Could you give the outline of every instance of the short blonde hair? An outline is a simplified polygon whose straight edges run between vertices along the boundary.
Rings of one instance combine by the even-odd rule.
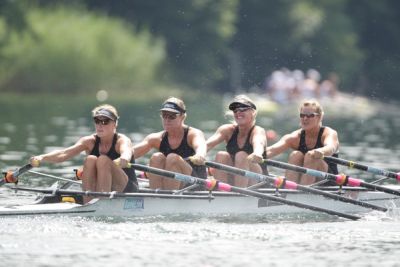
[[[301,103],[299,110],[301,111],[303,107],[311,107],[315,108],[315,112],[319,114],[319,115],[323,115],[324,113],[323,109],[319,102],[318,101],[314,99],[309,99],[311,100],[306,100]]]

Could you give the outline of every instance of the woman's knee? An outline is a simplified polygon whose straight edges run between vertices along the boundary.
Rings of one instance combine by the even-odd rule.
[[[289,156],[288,161],[290,164],[301,165],[303,165],[304,161],[304,154],[300,151],[292,151]]]
[[[84,166],[88,167],[92,167],[96,165],[96,162],[98,158],[96,157],[98,156],[90,155],[86,157],[84,161]]]
[[[102,169],[106,167],[110,167],[113,163],[111,159],[107,156],[105,155],[101,155],[97,158],[96,162],[96,166],[97,168],[101,168]]]
[[[216,153],[215,161],[216,161],[220,163],[227,163],[231,161],[231,158],[229,153],[225,151],[220,151]]]
[[[182,157],[177,154],[173,153],[171,153],[167,155],[166,160],[167,163],[172,163],[182,160]]]
[[[164,163],[166,158],[164,154],[160,152],[158,152],[154,153],[150,158],[150,161],[149,162],[151,166],[156,165],[158,165]]]
[[[240,162],[246,160],[247,162],[247,158],[249,154],[246,152],[244,151],[240,151],[236,153],[235,156],[235,162]]]

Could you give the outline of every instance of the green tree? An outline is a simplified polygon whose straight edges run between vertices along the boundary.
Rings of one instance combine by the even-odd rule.
[[[387,99],[400,98],[400,92],[397,87],[400,82],[400,76],[398,75],[400,68],[400,36],[399,32],[400,22],[400,2],[395,0],[385,0],[377,1],[361,0],[359,1],[348,1],[348,8],[347,12],[352,19],[360,38],[360,45],[365,54],[365,58],[359,72],[359,84],[360,92],[372,97],[383,97]]]
[[[316,68],[324,74],[334,71],[339,74],[345,84],[349,84],[357,72],[363,55],[357,46],[357,34],[352,28],[351,20],[344,13],[346,1],[319,1],[307,0],[291,1],[287,0],[275,1],[265,1],[247,0],[241,1],[237,35],[235,35],[234,48],[241,54],[243,69],[243,85],[246,87],[262,83],[263,79],[274,70],[284,67],[305,70],[309,68]]]
[[[235,25],[237,0],[196,0],[192,1],[180,0],[161,1],[153,0],[116,1],[100,0],[86,0],[87,5],[92,9],[101,10],[110,15],[121,17],[142,29],[148,29],[154,34],[166,40],[168,59],[166,67],[173,71],[176,82],[202,88],[215,87],[219,81],[227,79],[226,60],[229,50],[229,41],[235,31]]]
[[[27,14],[27,21],[34,34],[13,34],[8,42],[0,52],[6,60],[0,61],[0,89],[5,90],[17,90],[23,92],[49,91],[56,92],[75,92],[119,89],[120,91],[134,88],[139,89],[152,86],[165,57],[164,45],[163,41],[152,37],[147,31],[135,31],[133,27],[129,26],[118,20],[104,17],[82,10],[59,7],[50,9],[31,9]]]

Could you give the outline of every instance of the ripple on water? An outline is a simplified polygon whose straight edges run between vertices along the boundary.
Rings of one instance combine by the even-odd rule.
[[[391,263],[394,259],[393,252],[400,247],[397,242],[400,237],[400,226],[397,222],[374,219],[370,215],[360,221],[310,221],[306,222],[287,221],[249,222],[233,223],[212,218],[186,218],[181,221],[176,218],[170,220],[166,217],[157,216],[150,219],[94,218],[66,217],[51,216],[0,218],[0,237],[0,257],[7,260],[3,263],[29,262],[34,265],[39,266],[47,261],[56,263],[60,266],[70,264],[92,266],[109,263],[111,259],[116,266],[122,266],[134,261],[142,265],[155,266],[164,265],[219,266],[224,265],[235,266],[269,264],[299,266],[303,264],[310,266],[351,264],[355,262],[370,264],[375,262],[366,256],[385,257],[383,263]]]

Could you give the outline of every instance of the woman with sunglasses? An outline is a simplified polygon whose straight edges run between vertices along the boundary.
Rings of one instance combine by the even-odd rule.
[[[30,159],[30,163],[34,166],[39,166],[41,162],[45,162],[56,163],[65,161],[83,152],[87,155],[84,161],[82,174],[80,178],[82,179],[82,189],[85,190],[104,192],[116,191],[123,192],[134,192],[138,190],[137,181],[134,170],[126,167],[128,162],[132,161],[132,145],[130,140],[127,136],[116,131],[119,117],[116,108],[110,105],[102,105],[92,109],[92,115],[96,133],[81,138],[72,146],[45,154],[34,156]],[[113,160],[119,160],[118,167]],[[90,198],[85,198],[86,202]]]
[[[233,111],[234,122],[220,126],[212,136],[207,139],[207,149],[210,150],[224,141],[226,144],[226,151],[218,151],[215,158],[216,162],[259,173],[266,173],[266,168],[265,164],[261,164],[265,155],[266,146],[267,142],[265,130],[261,127],[256,125],[257,110],[255,105],[250,98],[244,95],[237,95],[229,105],[229,110]],[[225,172],[217,170],[213,170],[213,174],[216,179],[240,187],[246,187],[254,182],[245,177],[239,176],[232,177],[233,181],[229,181],[231,177]]]
[[[202,178],[207,178],[206,166],[204,165],[206,153],[206,145],[203,132],[198,129],[185,125],[186,113],[186,108],[184,102],[180,99],[174,97],[170,97],[161,105],[160,114],[162,125],[164,130],[159,132],[149,134],[143,141],[133,147],[135,158],[139,158],[147,153],[152,149],[156,149],[158,151],[151,156],[149,164],[152,167],[194,176]],[[153,174],[147,173],[149,179],[151,188],[156,189],[162,189],[173,190],[180,189],[183,185],[178,181]]]
[[[289,149],[293,150],[289,156],[288,163],[330,173],[337,174],[338,172],[336,164],[326,162],[323,158],[325,156],[338,156],[339,143],[337,131],[327,126],[322,126],[322,122],[324,113],[321,105],[316,100],[306,100],[300,106],[300,122],[301,128],[283,136],[277,143],[267,148],[267,157],[270,158],[280,154]],[[307,185],[315,182],[316,178],[312,176],[304,174],[302,175],[288,170],[286,173],[286,178],[297,183]]]

